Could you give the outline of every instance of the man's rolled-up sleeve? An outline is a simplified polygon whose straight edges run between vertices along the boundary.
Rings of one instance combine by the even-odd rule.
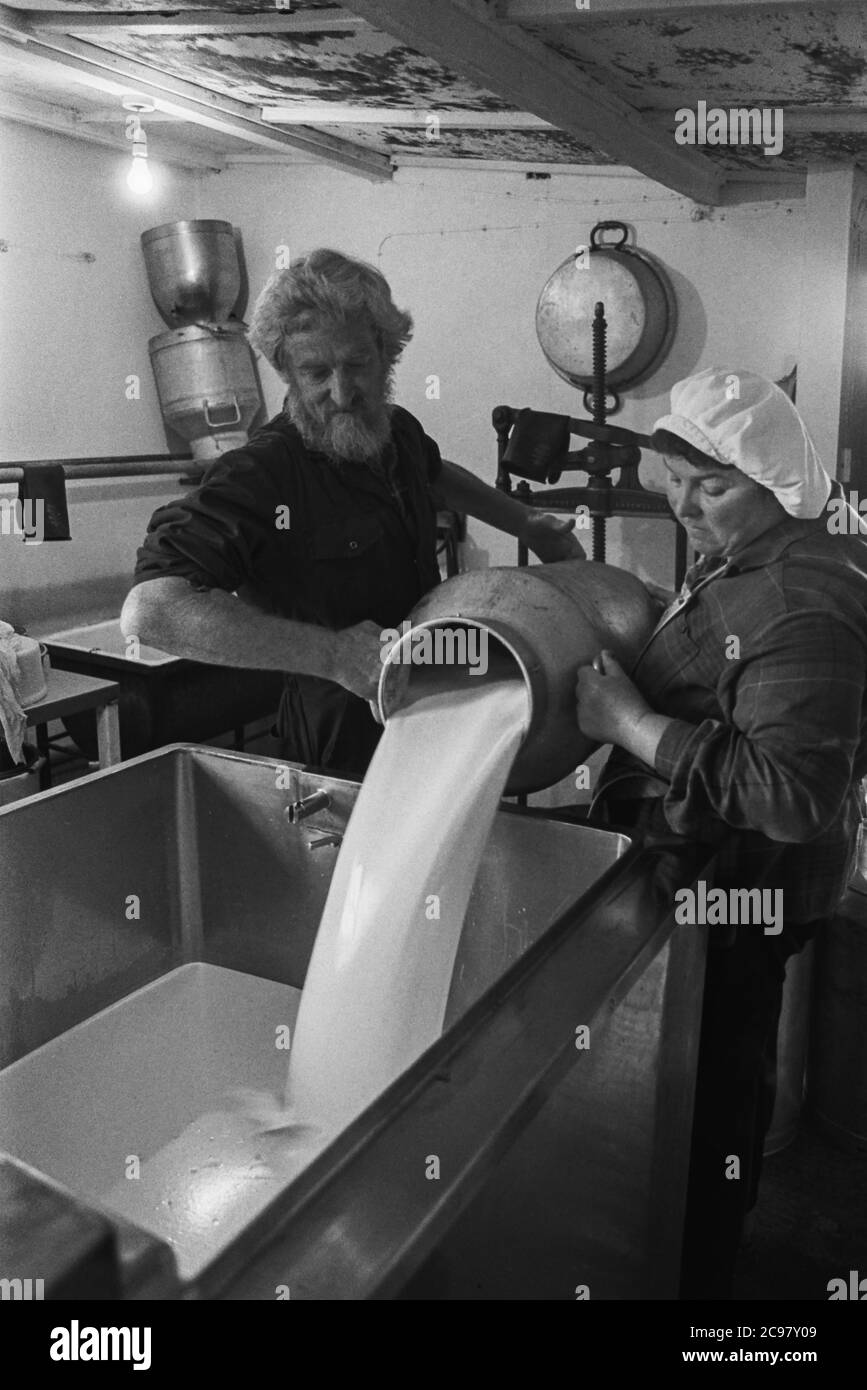
[[[720,681],[717,693],[722,709],[730,712],[730,720],[705,719],[697,726],[676,718],[665,730],[656,753],[655,768],[671,782],[665,801],[666,818],[674,831],[700,836],[714,816],[736,828],[757,830],[779,843],[806,843],[830,827],[840,813],[851,784],[853,761],[859,743],[867,666],[864,636],[846,621],[824,610],[817,609],[779,616],[750,640],[756,654],[734,662]]]
[[[427,482],[431,485],[436,483],[442,471],[442,460],[439,448],[435,441],[425,433],[423,437],[424,444]]]
[[[150,522],[144,543],[138,552],[135,573],[136,583],[167,575],[181,577],[198,587],[219,588],[232,592],[252,574],[272,512],[268,511],[260,480],[255,481],[255,464],[227,457],[211,466],[202,484],[185,497],[157,509]]]

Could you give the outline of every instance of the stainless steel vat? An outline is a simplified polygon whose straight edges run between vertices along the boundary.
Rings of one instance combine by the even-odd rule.
[[[673,892],[702,874],[706,859],[690,847],[632,847],[624,836],[534,814],[499,812],[468,908],[442,1037],[251,1223],[193,1283],[180,1284],[169,1247],[136,1226],[114,1217],[121,1297],[274,1299],[276,1285],[288,1285],[292,1298],[356,1299],[396,1296],[431,1252],[444,1247],[460,1213],[477,1193],[490,1223],[513,1229],[513,1194],[524,1191],[557,1246],[548,1278],[555,1296],[575,1297],[558,1273],[568,1252],[566,1279],[589,1284],[592,1298],[674,1297],[699,1023],[704,932],[673,926]],[[0,811],[0,952],[0,1032],[5,1066],[110,1004],[186,962],[201,961],[301,986],[335,860],[332,847],[311,852],[311,841],[346,824],[358,786],[267,760],[177,744]],[[46,1230],[29,1237],[18,1208],[17,1277],[45,1277]],[[502,1290],[507,1281],[483,1239],[470,1240],[477,1266],[507,1298],[547,1295]],[[288,806],[321,789],[331,805],[295,826],[287,821]],[[105,1100],[81,1078],[80,1097],[98,1137]],[[27,1185],[41,1180],[13,1157],[0,1163],[0,1178]],[[122,905],[139,884],[147,907],[138,921],[128,921]],[[442,1165],[441,1181],[427,1182],[422,1159],[434,1146]],[[56,1235],[53,1259],[68,1262],[69,1240]],[[76,1229],[76,1203],[70,1198],[63,1230]],[[589,1027],[589,1047],[576,1047],[576,1029]],[[62,1287],[75,1287],[75,1272],[64,1267]],[[27,1267],[28,1251],[39,1250],[40,1267]]]
[[[613,566],[578,560],[523,568],[497,567],[462,574],[446,581],[421,599],[409,616],[409,629],[390,651],[379,682],[379,707],[384,720],[408,699],[441,681],[477,683],[480,678],[464,666],[437,667],[408,664],[407,655],[417,634],[424,629],[476,627],[486,634],[489,670],[493,673],[521,672],[530,696],[531,724],[507,783],[507,795],[536,791],[554,784],[581,763],[598,746],[579,731],[575,718],[575,675],[578,665],[590,663],[604,645],[629,669],[654,627],[659,611],[642,583],[629,573]]]
[[[116,618],[43,635],[54,667],[116,682],[120,686],[119,715],[123,757],[128,758],[172,742],[207,739],[230,730],[237,730],[276,713],[280,701],[284,679],[281,673],[247,670],[187,661],[142,644],[135,657]],[[97,760],[96,716],[89,712],[63,717],[64,727],[88,759]]]
[[[238,299],[241,289],[241,272],[232,224],[224,221],[199,219],[180,221],[152,228],[142,234],[141,241],[152,297],[163,319],[173,329],[204,320],[220,320],[228,318]]]

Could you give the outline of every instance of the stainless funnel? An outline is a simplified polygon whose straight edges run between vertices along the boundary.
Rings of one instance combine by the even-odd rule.
[[[186,220],[159,226],[142,233],[141,240],[152,296],[164,321],[173,329],[205,321],[218,322],[228,318],[238,299],[241,289],[241,273],[232,223],[215,220]]]

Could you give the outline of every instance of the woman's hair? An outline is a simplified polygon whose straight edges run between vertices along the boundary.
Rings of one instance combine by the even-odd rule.
[[[684,459],[693,466],[701,468],[730,468],[735,466],[723,462],[705,453],[668,430],[661,429],[655,431],[651,437],[652,446],[657,453],[680,457]]]
[[[286,341],[294,334],[316,328],[324,322],[343,324],[360,319],[370,326],[378,340],[388,369],[394,366],[412,335],[413,322],[410,314],[397,308],[386,280],[375,267],[327,248],[319,248],[291,262],[288,268],[274,273],[257,299],[248,332],[248,339],[285,380],[290,366]]]

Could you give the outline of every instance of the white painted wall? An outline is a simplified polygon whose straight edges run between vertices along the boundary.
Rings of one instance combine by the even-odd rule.
[[[199,174],[156,164],[154,192],[140,199],[126,187],[125,177],[131,161],[120,118],[117,151],[7,121],[0,121],[0,204],[3,208],[2,235],[9,248],[0,258],[0,456],[3,460],[166,452],[166,440],[148,356],[148,338],[167,329],[150,296],[139,239],[141,232],[163,222],[196,216]],[[126,378],[134,373],[141,381],[141,400],[126,399]],[[86,252],[96,257],[91,264],[81,258]]]
[[[621,218],[635,227],[639,246],[659,257],[673,279],[680,306],[680,329],[671,358],[649,382],[632,393],[618,421],[646,431],[665,409],[671,382],[704,365],[729,363],[779,376],[797,360],[804,213],[800,204],[759,204],[715,211],[705,220],[691,221],[692,204],[639,177],[564,176],[536,182],[519,173],[443,170],[402,171],[386,186],[313,165],[295,169],[257,164],[210,176],[156,166],[157,188],[146,202],[136,201],[123,182],[129,156],[11,123],[1,123],[0,159],[7,253],[0,256],[3,338],[0,459],[164,452],[166,444],[147,354],[147,339],[164,327],[150,299],[139,240],[142,229],[189,216],[225,218],[241,229],[253,297],[266,279],[280,244],[296,253],[325,243],[372,260],[391,281],[397,301],[413,310],[417,331],[397,372],[397,397],[439,442],[444,454],[494,482],[496,450],[489,412],[499,403],[582,414],[579,396],[546,365],[533,332],[536,298],[546,278],[602,218]],[[108,614],[122,599],[147,519],[155,507],[180,489],[169,479],[70,485],[73,540],[31,550],[0,536],[0,614],[37,632]],[[660,581],[671,577],[673,530],[666,522],[632,521],[610,526],[612,561],[641,564]],[[515,562],[515,545],[484,526],[472,525],[466,566]],[[270,410],[280,408],[281,384],[263,363],[263,381]],[[142,400],[127,401],[124,382],[131,372],[141,377]],[[426,379],[440,378],[440,400],[426,399]],[[92,265],[77,258],[86,250],[97,256]]]
[[[131,156],[118,118],[118,151],[0,120],[0,204],[3,208],[2,236],[9,246],[0,261],[0,461],[167,452],[167,442],[148,357],[148,338],[166,329],[151,299],[139,239],[141,232],[160,223],[197,215],[198,174],[154,163],[154,191],[141,200],[124,183]],[[72,540],[33,546],[0,531],[0,617],[36,634],[117,614],[130,583],[135,554],[154,508],[181,491],[174,477],[81,481],[67,485]],[[127,399],[127,376],[140,378],[140,399]],[[0,485],[0,497],[15,498],[16,487]],[[92,263],[80,259],[85,251],[96,257]]]
[[[854,254],[852,221],[856,187],[860,181],[853,167],[842,163],[814,164],[808,168],[804,209],[805,227],[805,252],[799,297],[801,320],[801,366],[798,385],[798,404],[809,424],[819,452],[830,472],[838,473],[838,452],[848,441],[841,439],[841,405],[845,381],[852,376],[844,359],[847,302],[850,297],[850,262]]]
[[[397,399],[416,414],[447,456],[494,482],[497,456],[490,409],[501,403],[583,415],[579,394],[550,370],[538,346],[534,326],[535,305],[544,281],[601,219],[619,218],[633,225],[641,248],[659,257],[672,278],[679,301],[680,329],[671,357],[649,381],[631,393],[618,421],[645,432],[667,408],[667,392],[674,381],[704,366],[728,363],[779,377],[797,361],[803,214],[800,203],[758,204],[713,211],[706,220],[692,221],[693,204],[638,176],[558,176],[539,182],[519,174],[447,169],[401,170],[390,185],[364,183],[340,172],[312,167],[289,171],[244,166],[203,180],[201,215],[241,221],[251,286],[254,294],[272,271],[277,248],[288,244],[293,255],[320,245],[331,245],[374,262],[390,280],[397,302],[413,311],[417,331],[397,371]],[[625,541],[663,581],[670,575],[671,530],[666,523],[629,521]],[[486,527],[472,523],[466,566],[515,562],[515,546]],[[278,409],[282,395],[277,377],[263,364],[263,382],[270,408]],[[612,559],[625,559],[617,522],[611,526]],[[440,400],[426,398],[426,379],[440,377]],[[575,473],[560,483],[579,482]]]
[[[26,545],[22,537],[0,533],[0,618],[37,636],[81,624],[117,616],[131,584],[136,552],[155,509],[183,491],[175,476],[159,476],[136,479],[97,479],[73,481],[67,488],[71,540]],[[0,486],[0,497],[15,498],[15,486]]]

